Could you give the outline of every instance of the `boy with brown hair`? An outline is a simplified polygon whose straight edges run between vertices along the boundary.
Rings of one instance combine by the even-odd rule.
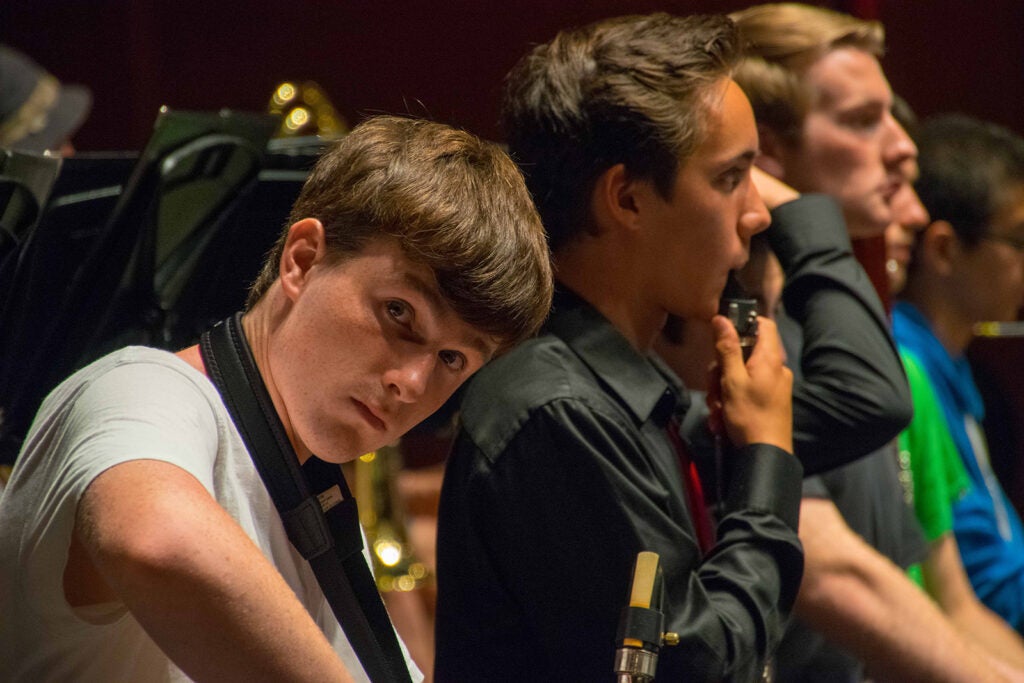
[[[37,417],[0,503],[0,679],[9,680],[61,679],[92,680],[369,680],[367,674],[306,559],[294,548],[232,416],[206,374],[217,372],[195,346],[173,353],[131,346],[107,356],[70,377],[47,398]],[[268,397],[266,405],[285,436],[284,454],[301,464],[345,462],[389,443],[436,410],[465,379],[496,355],[532,334],[547,314],[551,292],[551,263],[540,223],[517,168],[498,147],[441,124],[382,116],[365,122],[325,154],[306,183],[296,207],[254,290],[238,331]]]

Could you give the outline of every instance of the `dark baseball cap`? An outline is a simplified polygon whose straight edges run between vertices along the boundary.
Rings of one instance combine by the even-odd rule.
[[[79,128],[91,109],[92,97],[88,88],[80,85],[64,85],[24,54],[6,45],[0,45],[0,147],[22,151],[39,152],[50,149],[59,149]]]

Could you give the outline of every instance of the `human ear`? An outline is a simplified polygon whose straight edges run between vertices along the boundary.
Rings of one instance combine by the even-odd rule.
[[[594,234],[600,234],[615,226],[634,230],[639,224],[640,206],[637,195],[638,182],[629,178],[624,165],[620,163],[606,169],[596,180],[591,195],[591,211],[594,221]]]
[[[921,243],[918,252],[920,256],[929,269],[939,275],[948,276],[952,271],[956,258],[962,250],[962,246],[951,225],[947,221],[939,220],[931,223],[917,236]]]
[[[756,166],[777,179],[785,181],[785,153],[785,143],[780,135],[764,124],[757,124],[759,139],[760,151],[755,160]]]
[[[282,254],[279,269],[279,277],[283,290],[288,297],[294,300],[303,287],[313,266],[323,259],[325,252],[325,240],[323,224],[317,219],[307,218],[299,221],[290,226]]]

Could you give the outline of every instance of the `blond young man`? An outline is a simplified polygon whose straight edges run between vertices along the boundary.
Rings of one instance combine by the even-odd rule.
[[[929,552],[900,486],[894,448],[882,449],[848,466],[806,481],[800,535],[807,554],[806,573],[795,611],[801,622],[780,648],[778,659],[781,680],[845,680],[863,675],[862,666],[874,677],[942,681],[998,680],[998,669],[1011,676],[1011,669],[984,648],[983,642],[997,642],[961,629],[900,571],[926,559]],[[734,14],[749,52],[737,76],[754,105],[761,135],[760,166],[801,192],[823,192],[838,199],[851,237],[880,236],[893,220],[893,200],[907,182],[905,167],[917,154],[913,143],[892,115],[892,93],[878,60],[884,48],[883,27],[831,11],[798,4],[758,5]],[[998,655],[1017,660],[1016,653]]]

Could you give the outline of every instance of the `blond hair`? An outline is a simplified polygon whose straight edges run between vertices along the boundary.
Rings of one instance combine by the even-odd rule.
[[[884,28],[879,22],[861,20],[849,15],[822,8],[796,3],[780,3],[759,5],[729,14],[739,29],[745,57],[733,77],[749,98],[759,124],[763,124],[790,141],[797,140],[805,117],[813,101],[813,95],[803,76],[808,67],[830,51],[843,47],[854,47],[880,58],[884,52]]]

